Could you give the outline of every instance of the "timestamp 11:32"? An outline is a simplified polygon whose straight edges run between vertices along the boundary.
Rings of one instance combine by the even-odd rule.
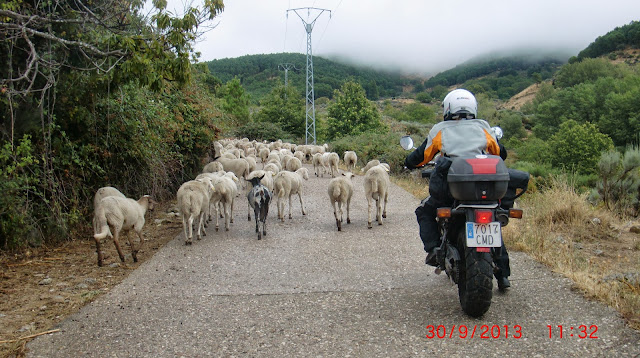
[[[553,326],[551,325],[547,325],[549,336],[550,339],[557,338],[561,338],[576,337],[582,339],[598,339],[597,333],[598,329],[598,325],[589,325],[567,326],[559,325]]]

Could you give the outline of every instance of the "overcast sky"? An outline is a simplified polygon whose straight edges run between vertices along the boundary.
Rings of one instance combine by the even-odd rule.
[[[429,75],[450,68],[475,56],[497,51],[511,50],[515,48],[564,49],[575,55],[600,36],[633,20],[640,20],[640,0],[372,0],[224,0],[226,10],[216,18],[217,27],[206,34],[195,48],[202,53],[202,61],[247,55],[292,52],[306,54],[306,32],[301,18],[289,9],[310,7],[331,10],[331,14],[317,10],[302,10],[298,12],[307,23],[317,18],[312,33],[312,54],[327,57],[341,57],[367,65]]]

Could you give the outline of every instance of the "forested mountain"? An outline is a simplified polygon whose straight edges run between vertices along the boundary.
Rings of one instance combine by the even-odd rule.
[[[295,53],[282,53],[276,54],[250,55],[234,58],[214,60],[207,63],[211,73],[225,83],[237,76],[246,91],[251,94],[253,101],[262,98],[275,87],[284,83],[285,73],[284,68],[280,65],[289,64],[295,66],[288,71],[288,83],[304,93],[306,84],[306,55]],[[334,89],[339,89],[344,82],[351,79],[361,84],[366,91],[368,99],[375,100],[381,97],[388,97],[397,96],[402,93],[402,87],[408,82],[407,78],[397,74],[344,64],[317,56],[313,56],[314,74],[314,84],[315,98],[323,97],[332,98]]]
[[[550,78],[561,65],[567,62],[569,55],[560,53],[541,56],[532,52],[518,55],[482,57],[476,58],[433,76],[424,83],[424,88],[433,88],[437,86],[447,86],[460,85],[471,90],[475,93],[487,93],[491,97],[506,100],[532,84]]]
[[[621,27],[617,27],[613,30],[604,35],[599,37],[586,48],[578,54],[578,59],[598,57],[615,51],[622,50],[628,47],[636,48],[640,48],[640,21],[632,21],[632,22]]]

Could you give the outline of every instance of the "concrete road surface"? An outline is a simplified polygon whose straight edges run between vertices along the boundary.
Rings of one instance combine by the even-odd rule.
[[[60,332],[38,338],[28,344],[29,357],[421,357],[440,356],[463,357],[636,357],[640,354],[640,335],[626,326],[614,310],[586,299],[571,290],[571,281],[551,272],[522,253],[511,252],[512,288],[504,295],[495,289],[491,309],[480,319],[473,319],[462,313],[457,294],[457,287],[425,265],[414,210],[419,201],[397,186],[392,184],[385,223],[367,230],[367,203],[364,195],[362,175],[354,178],[355,192],[351,208],[351,224],[344,224],[342,233],[337,230],[326,192],[330,177],[316,178],[312,171],[310,180],[305,182],[304,201],[309,214],[303,217],[296,197],[293,202],[293,220],[276,221],[277,205],[271,205],[266,238],[258,242],[253,222],[247,222],[247,205],[244,196],[238,198],[230,232],[215,232],[210,225],[208,236],[185,247],[183,236],[178,236],[116,287],[59,325]]]

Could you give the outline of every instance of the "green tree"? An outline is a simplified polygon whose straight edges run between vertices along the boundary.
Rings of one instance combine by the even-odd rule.
[[[269,96],[261,102],[261,109],[255,114],[254,119],[257,122],[278,124],[284,131],[289,133],[296,138],[304,138],[305,134],[305,100],[295,89],[290,86],[286,88],[282,85],[273,89]]]
[[[432,107],[419,103],[415,102],[409,104],[404,107],[402,111],[403,113],[402,120],[427,123],[436,123],[436,116],[435,112]]]
[[[333,139],[348,135],[354,135],[370,131],[375,131],[384,127],[381,121],[380,115],[375,105],[368,101],[364,90],[357,82],[349,81],[344,84],[339,91],[334,92],[334,101],[328,106],[328,114],[329,118],[327,123],[328,139]]]
[[[559,131],[550,138],[548,145],[552,165],[568,169],[573,170],[580,174],[596,174],[598,162],[603,152],[613,149],[613,142],[610,137],[600,132],[596,126],[590,123],[579,123],[573,120],[569,120],[561,124]]]
[[[569,87],[585,82],[593,82],[602,77],[611,77],[618,78],[622,77],[623,73],[618,67],[607,60],[598,58],[599,59],[585,59],[579,62],[571,63],[564,66],[556,73],[555,85],[560,88]]]
[[[433,99],[430,93],[425,91],[426,92],[421,92],[416,95],[416,100],[423,103],[430,103]]]
[[[241,126],[249,122],[249,99],[238,78],[235,78],[225,84],[220,92],[224,102],[222,107],[227,113],[232,114]]]

